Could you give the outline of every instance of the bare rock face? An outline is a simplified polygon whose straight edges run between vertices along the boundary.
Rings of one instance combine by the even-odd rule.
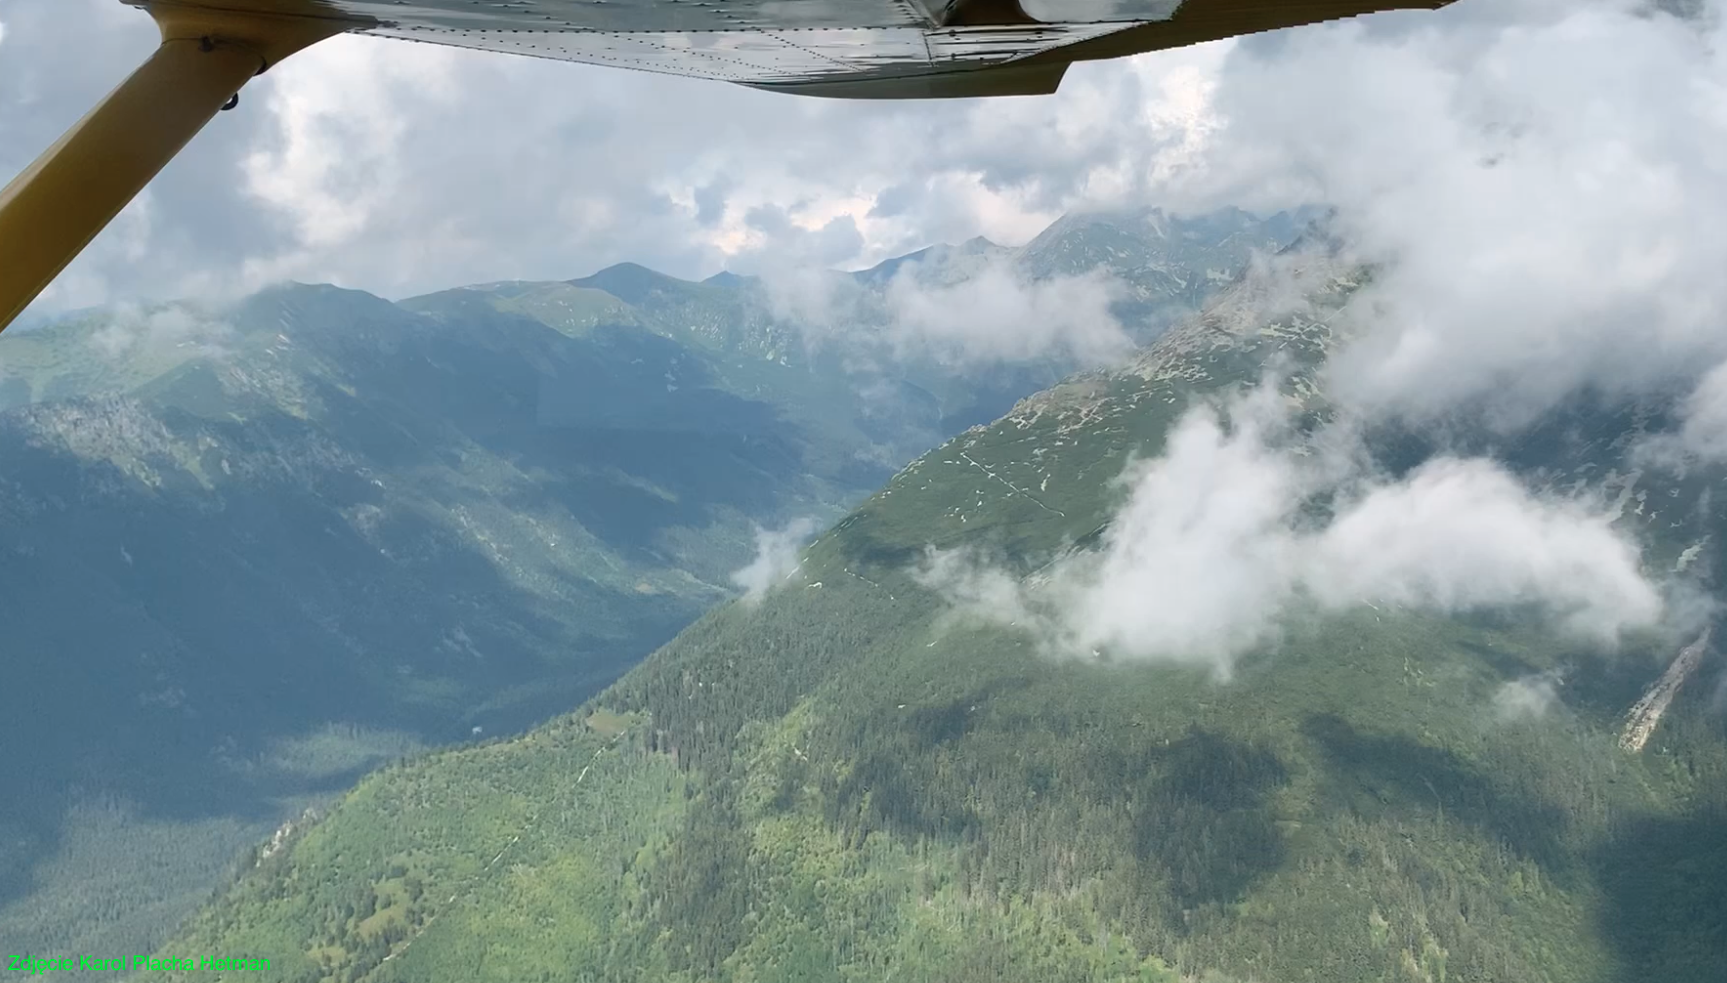
[[[1707,651],[1712,629],[1706,629],[1695,641],[1682,650],[1658,680],[1629,711],[1619,743],[1622,748],[1633,753],[1642,752],[1682,687],[1694,675]]]

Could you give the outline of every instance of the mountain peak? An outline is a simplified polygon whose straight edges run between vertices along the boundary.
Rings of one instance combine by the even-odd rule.
[[[726,288],[739,288],[757,281],[758,277],[740,275],[727,270],[715,274],[701,281],[704,284]]]
[[[693,286],[692,282],[667,275],[632,262],[623,262],[603,269],[588,277],[568,281],[571,285],[601,289],[628,303],[637,304],[644,302],[652,292]]]
[[[957,245],[942,243],[886,260],[873,267],[851,274],[860,282],[872,284],[886,283],[908,266],[920,266],[932,271],[945,269],[958,263],[972,268],[979,259],[997,255],[1005,256],[1012,253],[1012,249],[997,244],[981,235]]]

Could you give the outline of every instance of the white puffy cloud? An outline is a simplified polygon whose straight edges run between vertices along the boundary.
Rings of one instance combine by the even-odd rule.
[[[792,520],[786,526],[776,529],[756,528],[756,555],[752,562],[731,574],[732,581],[745,591],[744,599],[746,603],[757,603],[798,569],[801,549],[818,528],[816,520],[806,517]]]
[[[1069,560],[1054,569],[1049,594],[1058,604],[1062,645],[1081,654],[1103,648],[1130,658],[1205,662],[1226,668],[1232,658],[1265,639],[1299,576],[1299,547],[1291,523],[1305,483],[1294,460],[1269,448],[1277,418],[1267,411],[1238,413],[1232,433],[1214,411],[1204,407],[1188,414],[1172,429],[1164,457],[1130,466],[1122,480],[1130,490],[1126,503],[1115,514],[1101,554]]]
[[[1455,611],[1524,604],[1544,605],[1573,634],[1610,643],[1624,627],[1654,623],[1662,611],[1661,598],[1640,571],[1637,547],[1613,530],[1606,515],[1573,501],[1535,498],[1508,472],[1486,459],[1436,458],[1397,483],[1377,486],[1346,505],[1315,540],[1303,581],[1321,602],[1333,607],[1372,602]]]
[[[1705,17],[1684,21],[1638,0],[1497,0],[1459,3],[1436,14],[1394,15],[1315,28],[1237,46],[1217,77],[1210,108],[1222,121],[1207,138],[1201,163],[1179,174],[1173,186],[1191,201],[1220,201],[1267,208],[1314,200],[1337,206],[1337,229],[1361,254],[1388,264],[1372,291],[1356,344],[1336,363],[1331,387],[1364,409],[1425,420],[1480,408],[1497,424],[1513,429],[1584,386],[1610,393],[1672,393],[1727,357],[1727,227],[1715,219],[1727,206],[1727,39],[1718,0],[1704,0]]]
[[[1662,594],[1640,571],[1638,549],[1615,531],[1604,515],[1580,502],[1535,496],[1491,461],[1437,458],[1396,482],[1350,471],[1351,454],[1313,453],[1313,445],[1293,438],[1274,388],[1263,387],[1222,414],[1209,406],[1191,410],[1174,426],[1162,457],[1130,465],[1121,478],[1129,492],[1104,535],[1101,549],[1062,558],[1026,584],[965,554],[929,557],[918,575],[976,617],[1027,628],[1058,654],[1201,664],[1227,675],[1236,657],[1274,640],[1280,616],[1299,603],[1336,611],[1369,604],[1452,612],[1527,605],[1541,610],[1559,629],[1596,644],[1612,645],[1625,630],[1654,625],[1664,613]],[[1336,496],[1330,515],[1318,524],[1303,518],[1303,507],[1324,492]]]

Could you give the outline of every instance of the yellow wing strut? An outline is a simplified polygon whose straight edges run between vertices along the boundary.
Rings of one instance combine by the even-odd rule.
[[[225,11],[155,0],[146,7],[161,28],[162,42],[155,54],[0,192],[0,330],[4,329],[250,79],[284,57],[322,39],[368,24],[328,15],[313,2],[304,3],[307,14],[277,14]]]

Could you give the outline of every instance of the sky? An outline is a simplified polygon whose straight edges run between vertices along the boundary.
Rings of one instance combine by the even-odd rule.
[[[652,75],[354,37],[339,38],[289,59],[249,89],[43,297],[42,310],[170,296],[239,294],[282,278],[339,283],[395,298],[469,282],[577,277],[628,259],[680,276],[860,267],[937,242],[1023,243],[1069,209],[1153,204],[1179,213],[1235,205],[1263,214],[1308,203],[1335,207],[1337,232],[1381,273],[1350,310],[1354,338],[1329,367],[1326,387],[1358,420],[1440,424],[1462,416],[1513,433],[1577,393],[1677,396],[1682,426],[1649,446],[1652,459],[1727,458],[1727,60],[1721,0],[1693,0],[1675,17],[1675,0],[1462,0],[1440,13],[1400,13],[1074,68],[1054,97],[928,102],[830,102]],[[1275,614],[1295,593],[1324,604],[1413,603],[1444,609],[1541,602],[1561,625],[1602,639],[1661,619],[1661,589],[1597,512],[1530,492],[1491,461],[1447,458],[1395,482],[1371,473],[1315,474],[1285,447],[1278,416],[1250,401],[1184,418],[1166,455],[1123,475],[1124,500],[1106,548],[1070,571],[1050,633],[1072,649],[1107,644],[1148,657],[1198,658],[1220,666],[1264,639]],[[0,169],[16,171],[150,51],[149,20],[113,0],[0,0]],[[1035,287],[990,281],[938,295],[893,296],[889,344],[912,338],[957,361],[1120,353],[1105,279]],[[991,570],[936,557],[924,573],[963,600],[973,593],[1013,616],[1038,614]],[[1302,531],[1290,519],[1303,495],[1330,488],[1350,492],[1329,527]],[[759,592],[785,565],[789,541],[764,534]],[[1177,583],[1146,557],[1189,556]],[[1137,599],[1180,589],[1196,593],[1152,611]]]
[[[355,287],[396,298],[461,284],[509,279],[568,279],[626,260],[685,277],[757,270],[788,258],[823,267],[858,268],[938,242],[984,237],[1023,243],[1077,202],[1144,194],[1157,168],[1179,167],[1203,133],[1207,87],[1231,45],[1216,45],[1133,62],[1077,67],[1053,98],[862,104],[760,92],[732,85],[347,35],[299,53],[248,86],[236,111],[221,114],[41,299],[37,310],[73,308],[117,300],[245,291],[285,278]],[[0,0],[0,172],[16,173],[149,54],[156,39],[149,17],[114,0]]]

